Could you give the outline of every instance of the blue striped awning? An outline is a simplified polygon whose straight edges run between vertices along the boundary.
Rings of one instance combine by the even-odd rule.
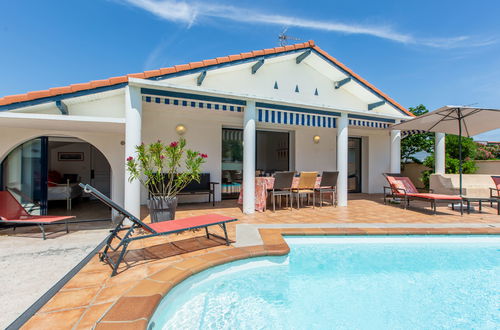
[[[243,106],[230,104],[219,103],[203,101],[194,100],[190,99],[174,98],[169,97],[149,96],[143,96],[143,101],[147,103],[154,103],[158,104],[171,105],[188,108],[205,109],[222,111],[237,112],[243,112],[244,108]]]
[[[362,127],[371,128],[378,128],[382,129],[387,128],[391,125],[390,124],[386,122],[382,122],[374,120],[363,120],[353,119],[349,119],[349,125],[352,126]]]
[[[302,113],[289,111],[285,111],[273,109],[267,109],[257,108],[257,118],[259,122],[288,125],[316,127],[335,128],[336,126],[336,118],[333,116],[306,113]]]

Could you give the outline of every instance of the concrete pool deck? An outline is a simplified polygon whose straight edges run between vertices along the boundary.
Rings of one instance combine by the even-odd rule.
[[[438,208],[438,216],[419,208],[405,210],[395,206],[383,206],[380,196],[359,195],[352,198],[348,208],[325,207],[313,209],[309,207],[298,210],[278,210],[274,213],[269,211],[244,216],[235,201],[225,201],[217,204],[214,208],[206,204],[180,205],[177,218],[209,213],[217,213],[239,218],[237,225],[231,224],[228,228],[230,237],[235,243],[228,248],[223,241],[215,238],[206,239],[202,232],[186,232],[181,234],[136,241],[126,257],[127,265],[122,266],[118,275],[111,278],[109,266],[102,263],[95,257],[24,325],[25,329],[63,328],[88,329],[95,327],[99,329],[112,329],[143,328],[157,303],[168,290],[185,277],[213,265],[252,256],[285,253],[287,248],[283,244],[282,233],[322,235],[445,234],[500,234],[500,218],[493,209],[485,208],[485,214],[473,213],[462,217],[456,212],[444,207]],[[144,218],[148,221],[145,208]]]

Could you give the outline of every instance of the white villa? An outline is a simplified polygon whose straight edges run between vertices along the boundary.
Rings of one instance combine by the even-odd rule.
[[[135,215],[139,215],[140,205],[146,203],[147,195],[137,181],[130,183],[125,170],[125,157],[134,154],[135,145],[161,140],[168,142],[178,140],[180,128],[184,128],[188,146],[209,155],[202,172],[209,172],[211,181],[221,182],[216,187],[216,200],[233,196],[244,186],[243,212],[254,213],[254,182],[256,173],[268,173],[278,170],[307,171],[339,171],[338,190],[338,206],[347,206],[349,192],[382,193],[384,184],[383,172],[400,172],[400,132],[387,130],[390,125],[413,117],[406,109],[310,41],[299,44],[245,53],[97,81],[0,98],[0,148],[1,174],[0,189],[12,189],[25,204],[30,199],[40,203],[42,212],[46,212],[49,200],[65,199],[61,194],[73,192],[50,190],[53,177],[94,185]]]

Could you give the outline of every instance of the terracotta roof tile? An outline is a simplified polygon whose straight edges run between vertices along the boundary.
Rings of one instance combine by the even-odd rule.
[[[200,61],[201,62],[194,62],[190,63],[190,68],[193,69],[205,66],[204,63]]]
[[[233,61],[240,60],[242,59],[241,55],[229,55],[229,61]]]
[[[155,77],[156,76],[160,75],[160,70],[149,70],[151,71],[146,71],[144,72],[145,78]]]
[[[283,52],[307,48],[312,48],[340,67],[380,95],[388,101],[409,115],[413,116],[409,111],[355,73],[336,59],[315,45],[314,40],[309,41],[292,45],[248,52],[201,61],[188,64],[178,65],[171,67],[120,76],[102,80],[97,80],[86,83],[74,84],[70,86],[53,88],[46,90],[31,92],[24,94],[6,96],[0,99],[0,105],[4,105],[33,100],[49,96],[54,96],[101,87],[111,86],[128,82],[129,77],[140,78],[149,78],[162,75],[166,75],[186,70],[219,64],[233,61]]]
[[[184,71],[182,70],[187,70],[191,67],[187,64],[183,64],[185,65],[176,65],[174,66],[175,72]]]
[[[229,57],[227,56],[223,57],[220,57],[216,58],[217,63],[219,64],[229,62]]]
[[[42,98],[51,96],[49,90],[44,90],[40,91],[28,92],[26,96],[27,96],[28,99],[37,98]]]
[[[119,77],[115,77],[109,78],[109,80],[111,85],[127,82],[128,82],[128,77],[124,76],[117,76]]]
[[[71,93],[71,87],[69,86],[65,86],[67,87],[60,87],[52,88],[49,90],[52,96],[53,95],[58,95],[66,93]]]
[[[204,66],[208,66],[215,65],[217,64],[217,60],[215,59],[211,59],[209,60],[204,60],[203,63]]]
[[[139,73],[127,74],[127,77],[137,78],[141,78],[143,79],[145,78],[145,74],[142,72],[143,73]]]
[[[90,83],[77,83],[79,84],[74,84],[70,85],[71,87],[71,91],[74,92],[75,92],[92,88]]]
[[[107,79],[103,80],[99,80],[91,81],[90,83],[92,87],[93,88],[102,87],[110,85],[110,81]]]
[[[160,75],[163,75],[173,73],[177,71],[172,67],[168,67],[170,68],[161,68],[160,71]]]
[[[244,59],[253,57],[253,54],[251,52],[247,52],[245,53],[241,53],[240,55],[242,59]]]

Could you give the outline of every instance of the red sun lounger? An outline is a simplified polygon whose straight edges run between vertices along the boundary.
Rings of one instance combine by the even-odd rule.
[[[68,224],[68,220],[76,217],[72,216],[55,216],[33,215],[29,214],[9,191],[0,191],[0,223],[14,224],[14,231],[17,224],[34,224],[38,225],[42,232],[42,236],[45,241],[46,237],[44,225],[55,224],[62,222],[65,222],[67,234],[69,231]]]
[[[384,204],[386,204],[388,197],[403,199],[405,209],[410,205],[410,200],[417,200],[430,202],[435,215],[436,213],[436,203],[452,203],[460,202],[460,211],[463,216],[462,197],[457,195],[452,195],[428,193],[420,193],[409,178],[397,174],[385,173],[384,175],[389,183],[390,187],[384,187]]]
[[[230,244],[227,232],[226,223],[236,221],[237,219],[216,214],[210,214],[179,219],[148,224],[145,223],[115,203],[96,189],[89,185],[80,184],[84,191],[92,195],[108,206],[115,210],[122,218],[111,232],[108,238],[104,249],[100,256],[100,261],[106,261],[113,269],[111,276],[116,275],[120,264],[123,260],[128,246],[131,242],[136,240],[182,232],[186,230],[204,228],[207,238],[211,235],[215,237],[223,238],[219,236],[208,232],[208,227],[217,225],[223,229],[225,237],[226,245]],[[121,249],[118,257],[115,261],[110,254],[110,250],[114,252]],[[132,236],[136,229],[142,229],[143,233]],[[127,219],[132,223],[130,226],[123,223]],[[119,242],[114,247],[112,244],[115,239]],[[123,231],[127,232],[122,236],[117,235]]]

